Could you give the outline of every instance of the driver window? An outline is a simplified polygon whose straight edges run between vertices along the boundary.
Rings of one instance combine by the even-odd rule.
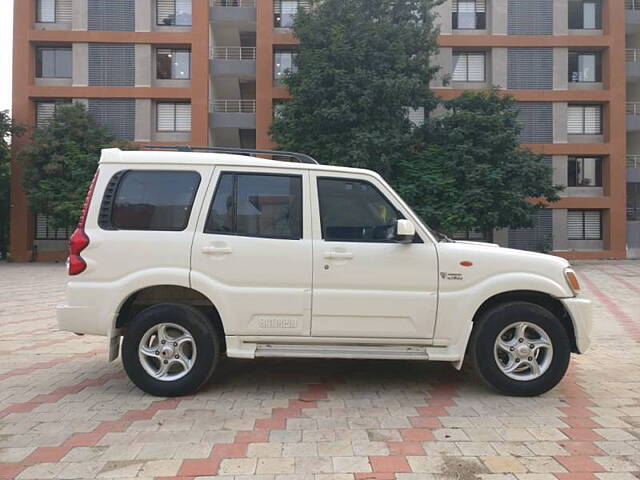
[[[369,182],[359,180],[328,178],[318,178],[318,187],[320,211],[323,239],[327,241],[366,242],[391,242],[394,238],[396,221],[402,216],[384,196]]]

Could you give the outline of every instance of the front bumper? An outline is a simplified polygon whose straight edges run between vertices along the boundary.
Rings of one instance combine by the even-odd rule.
[[[573,324],[576,340],[576,345],[579,353],[585,353],[588,349],[591,343],[591,335],[593,323],[592,314],[592,303],[589,299],[578,297],[566,298],[561,300],[569,314]]]

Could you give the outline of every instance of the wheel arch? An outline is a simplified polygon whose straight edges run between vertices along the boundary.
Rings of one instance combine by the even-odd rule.
[[[225,332],[223,323],[217,307],[208,297],[195,289],[178,285],[165,284],[144,287],[133,292],[122,302],[115,319],[115,330],[121,333],[126,332],[127,325],[139,312],[153,305],[163,303],[172,303],[192,306],[205,314],[213,326],[221,336],[223,351],[226,351]]]
[[[485,312],[501,304],[516,301],[522,301],[534,304],[546,309],[556,317],[561,323],[567,333],[570,340],[572,353],[577,353],[576,336],[573,322],[568,312],[560,300],[547,293],[538,291],[524,290],[515,290],[496,294],[484,301],[477,310],[473,317],[472,322],[475,325]]]

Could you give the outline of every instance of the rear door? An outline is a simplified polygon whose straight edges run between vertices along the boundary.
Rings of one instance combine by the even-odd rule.
[[[102,164],[100,168],[96,192],[105,192],[100,200],[100,208],[96,224],[87,224],[87,233],[91,241],[83,256],[90,267],[83,276],[83,281],[117,281],[129,276],[129,281],[146,287],[152,274],[155,281],[184,286],[189,286],[190,249],[198,217],[198,208],[202,203],[214,167],[198,165]]]
[[[227,335],[290,336],[305,336],[310,334],[312,261],[312,247],[309,202],[308,172],[302,169],[262,168],[258,171],[235,166],[217,168],[200,217],[192,249],[192,285],[211,299],[220,311]]]

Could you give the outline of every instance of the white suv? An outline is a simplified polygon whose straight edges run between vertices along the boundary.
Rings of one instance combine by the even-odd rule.
[[[136,151],[104,150],[78,226],[70,240],[69,275],[66,304],[56,310],[61,330],[109,337],[110,360],[116,359],[121,342],[124,368],[135,385],[153,395],[176,396],[194,392],[210,378],[222,354],[234,358],[282,357],[426,360],[448,361],[459,369],[467,352],[484,380],[497,389],[510,395],[538,395],[554,387],[564,376],[572,352],[583,354],[590,344],[591,304],[581,294],[577,277],[565,259],[474,242],[454,241],[429,229],[378,174],[365,170],[319,165],[306,155],[282,152],[176,147],[161,147],[165,150]],[[297,159],[301,163],[252,157],[263,153]]]

